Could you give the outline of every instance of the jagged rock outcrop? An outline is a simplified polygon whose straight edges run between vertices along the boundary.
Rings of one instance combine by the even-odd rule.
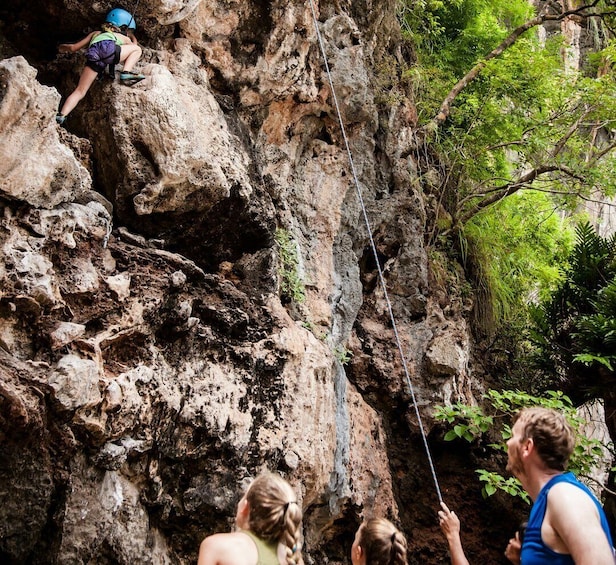
[[[59,96],[56,90],[42,85],[36,81],[36,72],[23,57],[18,56],[1,62],[0,69],[0,87],[2,94],[2,104],[0,108],[0,130],[4,133],[0,150],[0,174],[2,178],[1,192],[4,196],[40,208],[53,208],[63,203],[78,200],[91,186],[90,176],[70,149],[59,141],[58,129],[49,120],[49,115],[53,114],[59,102]],[[36,156],[36,166],[29,160],[28,156]]]
[[[52,19],[55,34],[65,40],[97,25],[111,2],[33,2],[26,11],[18,0],[9,0],[2,31],[3,53],[21,53],[0,62],[0,203],[2,207],[0,285],[0,558],[12,563],[193,563],[202,536],[230,528],[242,481],[265,467],[283,472],[296,487],[305,511],[306,563],[346,563],[354,529],[364,515],[385,515],[401,523],[408,532],[423,532],[413,547],[419,563],[436,562],[446,554],[444,544],[435,550],[434,494],[377,273],[315,33],[310,1],[142,1],[137,12],[146,80],[131,88],[104,81],[96,83],[68,120],[65,132],[53,120],[61,96],[51,82],[65,95],[75,85],[83,60],[52,56],[45,42],[25,47],[16,29]],[[423,240],[427,203],[414,179],[414,112],[410,100],[383,107],[373,95],[374,66],[382,56],[397,57],[395,28],[381,26],[394,23],[394,4],[314,2],[378,256],[386,278],[402,344],[429,428],[431,403],[447,398],[471,398],[478,385],[473,378],[469,332],[459,309],[434,298]],[[306,296],[301,304],[281,294],[284,254],[275,240],[276,229],[286,230],[299,256],[295,273]]]

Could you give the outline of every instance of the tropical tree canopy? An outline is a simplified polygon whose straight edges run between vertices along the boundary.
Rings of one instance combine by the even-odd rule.
[[[576,3],[573,9],[553,2],[533,5],[526,0],[403,0],[400,5],[400,21],[408,39],[414,45],[415,57],[407,72],[419,117],[419,128],[426,146],[417,151],[418,170],[426,175],[425,191],[439,202],[434,231],[444,237],[455,234],[445,245],[458,247],[465,264],[472,267],[477,290],[485,289],[484,309],[489,313],[479,319],[509,317],[512,308],[525,309],[529,291],[534,293],[529,280],[538,275],[536,292],[545,292],[558,277],[553,274],[566,256],[568,236],[558,229],[541,230],[543,238],[523,231],[539,225],[552,214],[576,214],[584,201],[608,202],[616,193],[616,74],[612,69],[616,48],[612,34],[616,4],[613,0]],[[547,33],[544,24],[568,22],[596,32],[587,36],[588,49],[577,58],[572,56],[572,47],[561,33]],[[439,184],[435,186],[433,173],[435,165],[426,155],[438,155]],[[536,193],[545,195],[539,205]],[[503,278],[506,273],[515,273],[515,277]],[[524,211],[523,229],[519,212]],[[507,235],[516,232],[517,240]]]
[[[424,10],[417,10],[416,2],[401,10],[402,26],[416,46],[417,59],[408,72],[415,86],[416,103],[428,140],[436,145],[447,172],[442,186],[443,202],[454,223],[463,224],[477,213],[521,189],[530,188],[558,195],[562,204],[576,205],[577,199],[599,194],[610,197],[616,193],[616,162],[613,151],[616,117],[615,76],[610,70],[616,48],[606,38],[612,35],[607,20],[613,17],[613,2],[591,2],[566,12],[555,3],[545,3],[538,12],[525,0],[454,0],[450,2],[423,0]],[[570,47],[560,33],[552,36],[539,33],[540,26],[549,21],[580,20],[580,15],[601,30],[594,49],[575,66]]]

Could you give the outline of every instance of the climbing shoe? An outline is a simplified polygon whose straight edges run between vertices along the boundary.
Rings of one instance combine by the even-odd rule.
[[[128,85],[132,85],[146,78],[141,74],[130,72],[121,72],[120,75],[120,80],[122,84]]]
[[[66,120],[66,116],[62,114],[58,113],[56,116],[56,121],[59,125],[63,125],[64,124]]]

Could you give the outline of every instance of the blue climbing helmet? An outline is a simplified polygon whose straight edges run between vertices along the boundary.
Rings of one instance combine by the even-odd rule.
[[[136,29],[136,23],[134,17],[127,11],[123,9],[119,8],[115,8],[108,13],[106,18],[106,22],[114,25],[120,28],[124,26],[128,27],[130,29]]]

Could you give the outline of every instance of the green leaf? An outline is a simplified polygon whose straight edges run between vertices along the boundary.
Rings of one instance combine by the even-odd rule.
[[[585,421],[578,416],[569,397],[560,391],[547,391],[543,396],[535,396],[519,390],[505,390],[501,391],[489,390],[483,399],[492,407],[492,430],[487,430],[488,433],[496,434],[500,431],[504,438],[510,437],[511,430],[507,420],[521,408],[528,406],[543,406],[559,410],[566,416],[576,435],[576,445],[570,460],[570,469],[579,474],[588,474],[590,470],[600,465],[606,452],[613,453],[613,446],[604,444],[598,440],[589,438],[581,431]],[[468,423],[458,423],[445,434],[445,439],[449,440],[461,437],[472,442],[482,430],[480,424],[487,421],[481,409],[476,406],[466,406],[459,403],[454,407],[449,407]],[[491,496],[499,490],[511,496],[521,498],[530,505],[530,499],[517,479],[513,477],[506,479],[499,474],[482,469],[476,470],[479,481],[483,484],[482,493],[484,497]],[[502,443],[488,443],[487,448],[496,451],[506,451],[505,439]],[[442,407],[438,407],[435,411],[442,411]]]
[[[614,370],[612,365],[610,359],[601,356],[585,353],[581,353],[573,356],[573,360],[584,364],[590,366],[595,362],[607,367],[610,371]]]

